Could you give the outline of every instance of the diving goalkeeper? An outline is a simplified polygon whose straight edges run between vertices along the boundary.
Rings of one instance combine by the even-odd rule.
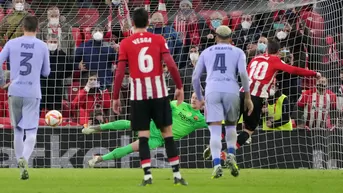
[[[177,101],[171,101],[170,103],[172,111],[173,125],[172,131],[175,140],[179,140],[184,137],[188,135],[197,129],[206,128],[208,127],[205,120],[204,115],[199,111],[203,106],[202,102],[198,100],[195,93],[193,93],[191,99],[191,103],[189,104],[184,102],[177,107]],[[89,167],[94,167],[98,163],[108,160],[119,159],[133,152],[137,152],[139,147],[139,139],[126,146],[114,149],[112,152],[102,156],[95,156],[90,160],[88,162]],[[91,126],[82,130],[82,133],[87,134],[97,133],[98,132],[108,130],[125,130],[130,129],[130,121],[126,120],[119,120],[112,122],[95,126]],[[150,123],[150,137],[148,143],[150,149],[154,149],[160,147],[164,145],[164,141],[160,131],[155,125],[152,120]]]

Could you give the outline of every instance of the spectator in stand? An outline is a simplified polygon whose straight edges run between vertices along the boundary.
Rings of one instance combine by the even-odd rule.
[[[178,63],[179,68],[182,68],[186,66],[187,62],[186,62],[188,57],[189,51],[191,45],[198,46],[199,46],[200,42],[200,37],[198,21],[198,17],[196,13],[192,7],[192,3],[188,0],[182,0],[179,5],[179,9],[176,14],[176,16],[174,20],[174,25],[175,29],[179,34],[182,41],[183,47],[181,55],[180,61],[177,61]]]
[[[247,49],[246,52],[247,58],[249,62],[254,56],[259,55],[265,53],[267,48],[268,40],[266,37],[262,36],[258,39],[257,44],[250,44]]]
[[[71,108],[77,112],[79,117],[78,124],[88,124],[89,120],[93,120],[93,117],[91,117],[91,113],[96,109],[99,110],[101,108],[103,115],[109,115],[110,110],[111,106],[111,102],[110,95],[107,89],[105,90],[100,89],[100,84],[98,80],[97,72],[86,72],[88,79],[82,79],[82,85],[84,88],[79,91],[77,96],[74,99],[71,104]]]
[[[193,89],[192,82],[192,75],[197,62],[199,57],[199,51],[198,47],[194,46],[191,46],[189,54],[189,59],[187,60],[187,64],[185,68],[178,70],[180,71],[180,75],[182,79],[184,86],[184,90],[185,98],[191,98],[192,92],[192,87]],[[202,88],[204,89],[205,87],[206,73],[204,72],[201,78]]]
[[[46,38],[49,51],[50,51],[50,62],[51,72],[48,77],[41,77],[41,89],[42,93],[41,106],[42,113],[44,116],[46,111],[52,110],[56,110],[60,111],[62,110],[63,88],[63,83],[64,79],[72,74],[73,66],[68,59],[66,53],[60,48],[60,44],[59,38],[57,34],[48,34]]]
[[[315,128],[329,128],[331,129],[335,127],[338,115],[337,106],[337,96],[331,90],[327,89],[327,80],[325,77],[321,77],[317,82],[316,88],[303,92],[297,103],[295,110],[292,117],[296,118],[296,122],[298,127],[305,127],[310,129]]]
[[[210,19],[209,26],[205,27],[202,33],[201,40],[201,44],[204,45],[205,48],[209,47],[215,44],[215,32],[216,28],[222,25],[224,16],[219,12],[214,12],[210,15]]]
[[[180,55],[182,47],[182,42],[174,28],[170,26],[165,26],[164,23],[164,19],[163,15],[159,12],[155,12],[151,17],[150,25],[148,29],[148,33],[149,32],[162,35],[166,40],[167,41],[170,52],[174,57],[174,60],[177,61]]]
[[[4,18],[0,21],[0,46],[2,46],[3,47],[8,40],[13,39],[19,37],[23,35],[23,31],[21,27],[22,26],[22,22],[25,16],[32,15],[26,11],[25,6],[25,0],[12,0],[12,5],[14,9],[14,11],[10,13]]]
[[[115,52],[114,48],[108,45],[103,44],[104,31],[102,27],[96,26],[92,31],[92,35],[93,39],[81,44],[76,50],[75,55],[75,63],[78,68],[83,71],[98,71],[98,77],[100,81],[101,89],[111,89],[113,81],[113,77],[112,66],[115,59]]]
[[[69,56],[74,55],[75,43],[74,39],[72,35],[72,26],[64,22],[62,22],[62,19],[65,20],[65,18],[61,17],[60,12],[58,7],[54,6],[55,7],[50,7],[47,12],[47,21],[40,23],[39,29],[38,38],[44,41],[47,41],[47,36],[51,34],[56,34],[58,37],[59,44],[59,49]]]
[[[241,24],[235,29],[235,33],[233,35],[233,41],[235,45],[243,50],[247,50],[247,48],[251,47],[251,44],[256,44],[256,43],[260,37],[261,33],[261,31],[255,23],[252,15],[242,15],[242,17]]]

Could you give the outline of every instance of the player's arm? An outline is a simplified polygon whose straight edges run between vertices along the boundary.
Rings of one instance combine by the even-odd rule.
[[[246,60],[246,56],[244,52],[242,51],[241,50],[240,55],[238,62],[238,72],[239,72],[242,83],[243,88],[245,93],[245,98],[251,99],[250,93],[250,89],[249,78],[246,66],[247,66]]]
[[[47,47],[48,46],[44,46],[44,54],[43,65],[41,71],[41,75],[45,77],[48,77],[51,71],[50,64],[49,51]]]
[[[290,120],[290,114],[289,101],[287,97],[286,97],[283,102],[282,107],[282,116],[280,120],[278,120],[274,121],[272,125],[273,125],[273,128],[279,127],[289,122]]]
[[[114,86],[112,99],[114,100],[118,100],[119,99],[119,95],[123,79],[124,79],[125,74],[125,70],[128,59],[128,55],[126,50],[125,47],[125,42],[121,43],[123,44],[120,44],[119,52],[119,56],[118,63],[114,79]]]
[[[168,46],[163,36],[160,36],[161,40],[160,43],[160,47],[162,55],[163,60],[165,63],[175,84],[177,89],[183,89],[182,81],[176,64],[173,58],[170,53]]]
[[[302,76],[309,76],[314,77],[312,76],[317,76],[317,73],[315,71],[309,70],[302,68],[289,65],[281,61],[277,63],[276,64],[276,69],[287,72],[291,74]]]
[[[9,50],[9,43],[7,43],[0,53],[0,85],[1,87],[6,84],[5,75],[5,74],[2,68],[4,62],[7,61],[7,60],[9,56],[10,51]]]
[[[205,52],[202,52],[200,55],[194,70],[193,72],[192,79],[193,87],[197,97],[199,101],[201,101],[203,100],[201,90],[201,83],[200,78],[205,68],[204,58]]]

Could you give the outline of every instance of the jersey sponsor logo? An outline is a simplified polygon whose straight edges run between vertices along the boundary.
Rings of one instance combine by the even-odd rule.
[[[181,120],[187,123],[192,125],[193,126],[195,124],[193,120],[189,118],[188,117],[190,116],[183,114],[185,113],[179,112],[178,114]]]

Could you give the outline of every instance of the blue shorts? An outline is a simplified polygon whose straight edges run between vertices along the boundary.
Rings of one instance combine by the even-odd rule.
[[[40,109],[40,99],[36,98],[27,98],[14,96],[10,96],[8,102],[9,100],[9,109],[10,113],[11,123],[14,128],[19,127],[22,129],[33,129],[38,128],[40,115],[39,113]]]
[[[224,120],[229,122],[233,122],[236,123],[239,117],[240,109],[240,100],[239,95],[228,93],[214,92],[206,95],[205,99],[206,121],[207,123],[216,122],[220,122]]]

